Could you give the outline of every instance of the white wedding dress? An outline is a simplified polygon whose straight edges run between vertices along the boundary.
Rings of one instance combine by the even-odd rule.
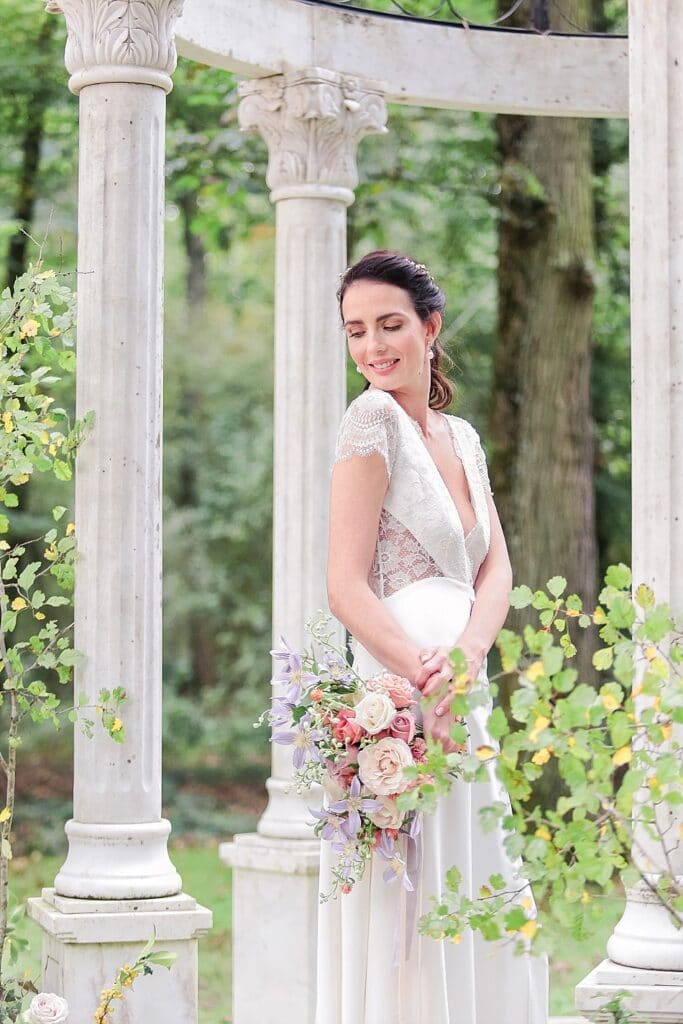
[[[489,943],[467,929],[460,944],[419,936],[416,923],[443,889],[446,870],[455,865],[463,876],[464,891],[475,896],[491,874],[499,873],[511,881],[518,877],[519,866],[511,862],[504,848],[502,831],[482,833],[477,809],[507,798],[492,770],[486,783],[457,782],[432,815],[424,815],[421,837],[421,865],[414,894],[408,894],[398,881],[388,885],[382,877],[386,864],[377,855],[351,893],[319,905],[317,1005],[315,1024],[547,1024],[547,959],[514,953],[511,943]],[[490,527],[485,491],[490,489],[484,454],[476,431],[466,420],[448,415],[455,453],[463,463],[476,522],[466,537],[455,504],[422,439],[419,427],[389,394],[371,387],[350,404],[341,425],[337,445],[337,461],[378,452],[383,456],[389,477],[370,577],[372,588],[416,646],[455,645],[469,618],[477,572],[489,549]],[[468,717],[471,748],[493,743],[485,728],[490,708],[482,707]],[[354,666],[365,679],[383,668],[365,649],[356,644]],[[320,891],[329,893],[334,856],[329,843],[322,843]],[[486,685],[485,666],[478,684]]]

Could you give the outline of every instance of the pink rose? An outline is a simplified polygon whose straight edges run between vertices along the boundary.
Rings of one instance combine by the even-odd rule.
[[[414,715],[409,711],[398,711],[391,724],[390,731],[393,737],[404,740],[409,745],[415,736],[416,728],[416,723]]]
[[[390,796],[406,790],[408,781],[403,775],[403,769],[413,764],[413,757],[410,748],[405,741],[390,736],[360,750],[358,755],[359,775],[362,783],[378,796]]]
[[[413,692],[413,688],[409,681],[403,677],[388,673],[382,673],[367,681],[366,685],[369,690],[386,694],[390,698],[397,709],[407,708],[417,703]]]
[[[356,713],[354,709],[343,709],[338,712],[337,719],[332,728],[333,736],[338,742],[350,744],[357,744],[364,734],[364,730],[356,720]]]
[[[66,1000],[56,994],[41,992],[33,998],[27,1011],[22,1015],[25,1024],[65,1024],[69,1015],[69,1008]]]
[[[423,762],[426,758],[426,753],[427,745],[425,739],[421,737],[417,737],[412,744],[412,749],[413,757],[416,762]]]

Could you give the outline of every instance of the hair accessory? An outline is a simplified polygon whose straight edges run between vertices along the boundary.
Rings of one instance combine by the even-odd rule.
[[[361,374],[362,372],[362,370],[359,364],[356,364],[356,369],[357,373]]]

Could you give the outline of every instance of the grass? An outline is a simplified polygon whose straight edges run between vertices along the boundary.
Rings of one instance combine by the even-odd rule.
[[[201,940],[199,948],[199,1024],[231,1024],[231,872],[218,858],[217,843],[212,841],[196,845],[179,844],[172,849],[172,858],[183,879],[184,890],[213,911],[214,919],[213,929]],[[574,987],[605,955],[606,942],[623,909],[623,897],[600,898],[603,909],[596,932],[588,939],[576,939],[567,934],[557,935],[557,953],[551,963],[551,990],[550,1007],[552,1015],[574,1015]],[[51,886],[63,857],[32,855],[16,859],[12,867],[12,889],[19,900],[39,894],[43,886]],[[20,971],[28,970],[37,979],[40,967],[40,931],[35,923],[27,919],[22,924],[22,933],[29,941],[29,949],[18,965]]]

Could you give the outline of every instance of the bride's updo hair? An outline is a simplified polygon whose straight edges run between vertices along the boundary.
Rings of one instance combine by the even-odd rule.
[[[443,314],[445,306],[445,296],[425,266],[409,256],[396,251],[383,249],[370,252],[344,271],[337,294],[340,313],[343,321],[342,306],[344,295],[351,284],[360,280],[367,280],[387,283],[403,289],[409,296],[419,318],[425,323],[433,311]],[[443,410],[451,404],[455,389],[453,382],[446,376],[440,366],[451,362],[439,341],[435,339],[433,346],[434,357],[430,362],[431,376],[429,406],[436,410]]]

